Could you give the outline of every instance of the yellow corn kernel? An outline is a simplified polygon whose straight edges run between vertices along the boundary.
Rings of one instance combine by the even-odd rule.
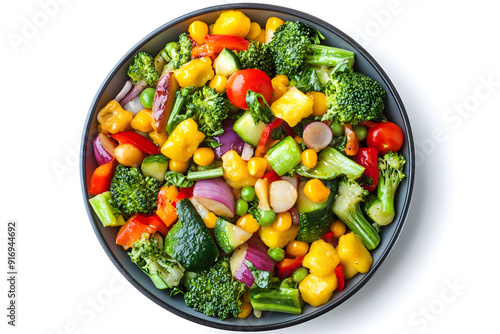
[[[215,156],[213,150],[210,148],[206,147],[202,147],[197,149],[196,149],[193,155],[193,161],[200,166],[207,166],[213,162]]]
[[[251,22],[250,29],[249,33],[245,36],[245,39],[252,40],[253,40],[258,37],[261,33],[262,30],[260,26],[257,22]]]
[[[191,37],[192,38],[200,45],[204,43],[205,38],[208,34],[209,30],[208,26],[205,22],[197,20],[192,22],[189,26],[188,31]]]
[[[341,219],[336,219],[331,225],[330,229],[333,233],[335,238],[339,238],[343,235],[344,235],[346,231],[346,227],[345,223],[340,220]]]
[[[236,10],[229,10],[222,12],[215,22],[213,26],[213,34],[226,35],[233,35],[238,36],[244,38],[250,32],[251,26],[251,20],[243,12]]]
[[[149,132],[153,130],[152,121],[152,111],[149,109],[142,109],[142,110],[138,112],[132,120],[131,124],[132,128],[138,131],[145,132]]]
[[[239,218],[236,223],[236,225],[247,232],[252,233],[254,233],[258,231],[260,227],[260,225],[257,221],[253,216],[252,214],[247,213]]]
[[[312,201],[316,203],[320,203],[325,202],[328,198],[330,194],[330,189],[325,186],[319,179],[312,179],[308,181],[307,182],[304,188],[304,194]]]
[[[266,30],[268,29],[275,30],[282,24],[285,22],[281,19],[277,17],[270,17],[266,22]]]
[[[279,82],[287,86],[289,85],[289,80],[287,76],[283,74],[278,74],[280,75],[277,75],[270,81],[275,82]]]
[[[220,75],[216,75],[210,80],[209,85],[209,87],[215,90],[216,92],[221,93],[225,91],[227,82],[227,78],[224,76]]]
[[[307,149],[303,151],[301,155],[302,163],[305,167],[309,168],[313,168],[316,166],[318,158],[316,151],[312,149]]]
[[[325,94],[321,92],[312,91],[305,94],[314,100],[313,101],[313,111],[312,115],[315,116],[323,116],[327,111],[326,96]]]
[[[287,245],[286,252],[290,257],[295,257],[302,256],[306,255],[309,249],[309,245],[307,242],[294,240]]]
[[[267,162],[266,159],[257,157],[253,157],[248,160],[247,164],[248,170],[250,175],[260,178],[261,177],[265,174],[267,166]]]
[[[299,136],[297,136],[294,138],[295,140],[299,145],[303,143],[303,139]]]
[[[168,134],[165,132],[161,133],[157,133],[157,132],[153,130],[148,133],[150,138],[152,139],[155,144],[161,147],[166,142],[168,138]]]
[[[213,212],[209,212],[203,219],[204,222],[207,228],[214,228],[216,223],[217,217]]]
[[[174,160],[170,159],[172,160],[169,160],[169,170],[174,171],[181,173],[182,173],[186,172],[189,166],[189,161],[185,162]]]
[[[302,297],[304,301],[312,306],[316,307],[326,303],[330,299],[338,284],[338,280],[335,274],[331,274],[327,276],[321,277],[313,274],[309,274],[299,285],[299,289]]]
[[[249,316],[252,310],[252,307],[250,303],[243,301],[240,307],[241,311],[238,315],[238,318],[245,318]]]
[[[292,223],[291,214],[288,212],[284,212],[276,214],[276,218],[272,224],[275,230],[279,232],[283,232],[288,230],[291,227]]]

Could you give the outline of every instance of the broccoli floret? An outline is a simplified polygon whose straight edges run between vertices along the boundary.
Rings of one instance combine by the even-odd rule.
[[[252,41],[251,42],[248,49],[237,53],[242,69],[251,69],[255,68],[263,71],[271,77],[273,77],[275,73],[274,68],[274,63],[270,51],[268,44]]]
[[[362,241],[369,250],[375,249],[378,245],[380,241],[380,236],[364,215],[360,204],[368,194],[368,191],[363,188],[356,180],[344,176],[339,180],[338,192],[335,198],[332,209],[335,215],[345,223]]]
[[[135,242],[129,255],[132,261],[138,265],[151,279],[157,288],[161,289],[172,288],[179,284],[184,274],[184,270],[181,265],[165,253],[163,246],[163,239],[157,232],[151,236],[145,232],[142,237],[142,238]]]
[[[309,65],[317,67],[333,67],[342,64],[344,68],[352,68],[354,61],[354,53],[350,51],[329,46],[319,45],[324,38],[318,30],[298,21],[287,21],[276,29],[269,44],[269,48],[277,74],[284,74],[288,76],[294,75],[300,72],[305,65]]]
[[[180,67],[191,60],[192,45],[191,40],[188,36],[187,33],[182,33],[179,35],[178,48],[178,52],[174,60],[174,69],[176,69]]]
[[[156,87],[159,77],[155,67],[155,60],[152,56],[145,52],[140,52],[135,55],[133,64],[130,65],[127,73],[131,80],[134,85],[141,85],[145,86],[148,85],[152,87]]]
[[[384,113],[384,100],[386,93],[380,84],[374,80],[360,73],[349,70],[336,72],[331,76],[331,80],[327,84],[325,91],[327,98],[327,112],[321,119],[338,122],[342,125],[347,124],[356,125],[364,121],[382,121],[386,120]]]
[[[240,298],[245,290],[245,285],[232,278],[229,261],[226,257],[221,257],[213,266],[198,273],[185,284],[188,288],[184,295],[185,305],[192,307],[196,310],[210,316],[216,316],[223,320],[232,317],[237,317],[241,310],[241,303]]]
[[[381,227],[387,225],[393,221],[395,216],[394,199],[397,190],[400,183],[405,177],[403,170],[406,160],[401,154],[390,152],[379,158],[378,164],[379,168],[379,178],[377,191],[377,195],[370,195],[363,207],[364,210],[368,217]]]
[[[120,164],[116,168],[111,182],[110,189],[111,194],[110,205],[117,209],[123,214],[128,217],[135,213],[146,213],[150,215],[155,211],[157,204],[157,199],[158,193],[162,184],[153,177],[143,175],[140,169],[136,167],[130,167]]]
[[[203,132],[207,137],[220,135],[224,132],[222,124],[222,121],[228,117],[228,99],[224,97],[222,93],[219,93],[207,86],[203,86],[202,88],[198,89],[191,94],[186,105],[186,116],[195,120],[199,126],[199,131]]]

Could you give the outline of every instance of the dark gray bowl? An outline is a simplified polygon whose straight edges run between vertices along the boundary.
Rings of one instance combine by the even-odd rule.
[[[81,149],[81,177],[83,197],[92,226],[103,248],[119,271],[140,291],[150,299],[167,310],[188,320],[207,326],[221,329],[239,331],[254,331],[271,330],[296,325],[312,319],[333,309],[348,299],[362,287],[376,272],[392,250],[403,228],[410,206],[414,181],[415,168],[414,145],[409,120],[402,102],[395,88],[386,74],[373,58],[354,40],[330,24],[308,14],[287,8],[263,4],[230,4],[206,8],[182,16],[162,26],[145,37],[128,51],[118,62],[102,83],[90,107],[83,131]],[[186,307],[181,296],[170,297],[168,291],[156,289],[149,279],[129,258],[123,248],[115,244],[115,239],[118,228],[103,228],[89,204],[88,184],[93,171],[97,165],[93,155],[92,146],[93,140],[98,133],[96,116],[99,110],[118,93],[127,78],[126,71],[134,55],[140,50],[155,54],[161,50],[167,42],[176,40],[179,33],[186,31],[193,20],[201,20],[213,23],[220,13],[228,9],[240,9],[253,20],[264,26],[267,18],[271,16],[277,16],[284,20],[299,20],[320,30],[326,38],[326,44],[351,50],[356,53],[355,69],[378,81],[387,92],[386,113],[389,119],[399,125],[403,129],[405,141],[401,152],[407,159],[406,172],[407,177],[401,185],[396,199],[397,214],[393,223],[383,229],[381,236],[381,243],[372,254],[374,262],[370,271],[364,275],[359,274],[346,282],[346,287],[342,292],[338,293],[327,303],[317,308],[306,306],[301,315],[293,315],[265,312],[260,319],[251,316],[246,319],[233,319],[221,321],[217,318],[210,317]]]

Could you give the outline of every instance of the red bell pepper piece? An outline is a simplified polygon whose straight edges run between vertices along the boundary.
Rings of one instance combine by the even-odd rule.
[[[116,244],[121,246],[125,249],[130,248],[133,244],[133,243],[141,238],[143,233],[147,233],[152,234],[156,233],[157,228],[149,224],[148,223],[148,218],[137,215],[132,215],[125,224],[121,226],[116,238]]]
[[[110,190],[110,186],[114,173],[114,171],[118,163],[115,158],[110,161],[110,162],[103,164],[99,166],[95,169],[91,178],[90,184],[89,193],[95,196],[102,193]]]
[[[271,184],[271,183],[276,181],[281,180],[281,177],[273,170],[270,171],[264,174],[261,178],[263,179],[267,179],[268,183]]]
[[[293,258],[286,258],[280,262],[277,263],[278,272],[278,276],[280,280],[284,280],[284,279],[292,276],[293,272],[301,266],[303,259],[305,255],[301,256],[299,256],[292,259]]]
[[[337,267],[335,269],[335,271],[334,271],[338,281],[337,290],[338,292],[342,291],[345,285],[345,281],[343,267],[341,263],[339,263]]]
[[[153,215],[149,216],[143,213],[139,213],[131,216],[124,225],[122,225],[117,235],[116,244],[123,246],[126,249],[130,248],[133,244],[133,243],[141,238],[143,233],[149,233],[150,235],[158,232],[164,236],[167,234],[170,228],[166,226],[159,216],[154,213]]]
[[[266,148],[271,139],[271,134],[273,130],[281,125],[283,121],[281,118],[275,118],[271,123],[267,124],[259,140],[258,145],[255,151],[255,156],[257,157],[261,157],[265,154]]]
[[[354,161],[364,167],[365,169],[364,173],[361,179],[363,181],[363,178],[368,179],[369,182],[364,181],[362,185],[364,189],[369,190],[367,191],[372,192],[376,189],[378,182],[379,177],[378,162],[378,152],[376,148],[372,147],[364,147],[359,149],[357,154],[353,158]]]
[[[150,155],[157,154],[161,153],[161,149],[152,142],[138,133],[134,131],[125,131],[111,135],[112,138],[116,140],[121,144],[129,143],[135,146],[139,149],[145,153]]]
[[[207,56],[214,58],[225,48],[235,51],[242,51],[247,50],[251,42],[239,36],[227,35],[218,35],[212,34],[206,36],[204,44],[193,47],[191,54],[191,58],[196,58],[200,57]]]
[[[329,244],[334,244],[335,240],[334,233],[331,231],[330,231],[326,233],[322,236],[322,239],[326,242],[331,243]]]
[[[177,203],[178,202],[182,199],[186,198],[190,198],[193,196],[194,184],[193,186],[185,188],[180,188],[179,193],[175,199],[172,203],[172,204],[175,208]]]

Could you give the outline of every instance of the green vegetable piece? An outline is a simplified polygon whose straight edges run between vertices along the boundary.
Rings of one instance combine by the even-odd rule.
[[[185,270],[190,271],[199,271],[209,268],[217,259],[219,255],[216,244],[212,238],[205,224],[189,199],[185,198],[177,202],[176,209],[179,220],[171,229],[165,238],[165,252],[180,263]]]
[[[358,72],[348,70],[341,72],[335,72],[331,75],[331,79],[327,84],[325,91],[327,99],[327,112],[323,115],[322,120],[336,121],[342,125],[349,124],[354,126],[364,121],[383,121],[387,119],[384,113],[386,92],[378,82]]]
[[[154,177],[157,181],[162,182],[165,180],[165,175],[168,169],[168,164],[169,160],[164,154],[158,154],[150,155],[145,157],[141,165],[141,170],[144,175]]]
[[[191,276],[189,280],[186,284],[188,288],[184,295],[185,304],[190,307],[209,316],[216,316],[223,320],[232,317],[237,317],[241,310],[241,297],[245,290],[245,284],[233,279],[230,268],[229,261],[226,257],[221,257],[215,264],[208,269]]]
[[[252,234],[229,222],[219,217],[218,217],[215,224],[214,231],[215,238],[218,244],[225,253],[227,254],[231,253],[234,249],[242,244],[248,240],[252,235]]]
[[[216,168],[215,168],[204,170],[188,172],[187,177],[187,179],[191,181],[195,181],[212,178],[221,177],[223,176],[223,169],[222,167],[218,167]]]
[[[337,190],[337,182],[333,180],[324,180],[323,182],[330,190],[330,194],[326,202],[316,203],[310,200],[304,193],[304,189],[306,181],[301,182],[299,186],[298,197],[298,207],[300,223],[297,238],[298,241],[312,242],[319,239],[329,230],[334,217],[332,210],[331,210]]]
[[[343,126],[340,123],[333,121],[330,123],[330,127],[332,131],[333,136],[335,137],[339,137],[345,135]]]
[[[132,261],[138,265],[144,273],[148,275],[154,284],[159,289],[173,288],[179,284],[184,274],[184,269],[174,260],[165,253],[162,246],[163,242],[162,238],[158,233],[147,237],[144,236],[139,240],[134,243],[131,252],[128,253]]]
[[[145,176],[138,167],[129,167],[119,164],[116,168],[110,187],[110,191],[112,195],[109,201],[110,205],[119,210],[126,218],[135,213],[145,213],[150,215],[156,210],[158,193],[162,185],[161,183],[151,176]]]
[[[252,202],[255,198],[256,195],[255,190],[253,186],[246,186],[241,189],[241,193],[240,194],[241,198],[247,202]]]
[[[111,192],[107,191],[100,194],[88,200],[89,201],[94,211],[100,220],[104,227],[111,226],[120,226],[125,224],[125,220],[119,211],[114,208],[108,203],[111,198]]]
[[[381,226],[389,225],[393,221],[395,216],[394,199],[395,196],[400,183],[405,177],[403,170],[406,160],[401,154],[390,152],[379,158],[379,178],[376,196],[372,194],[366,198],[363,208],[369,219]]]
[[[241,64],[241,69],[251,69],[255,68],[263,71],[271,77],[275,76],[274,75],[274,65],[272,57],[269,50],[268,44],[259,42],[251,41],[248,49],[237,53],[239,59]]]
[[[287,136],[268,150],[267,154],[269,162],[272,168],[277,174],[281,176],[290,171],[301,162],[301,155],[302,151],[295,139],[290,136]]]
[[[270,257],[275,261],[277,262],[281,262],[285,257],[285,252],[282,248],[274,247],[273,248],[269,248],[267,252]]]
[[[283,280],[278,289],[261,289],[257,288],[249,290],[249,295],[252,307],[256,310],[280,312],[294,314],[301,314],[304,303],[296,286],[295,282],[290,278]]]
[[[140,96],[140,100],[144,108],[151,109],[152,107],[155,93],[155,89],[150,87],[148,87],[141,92]]]
[[[267,226],[273,223],[276,218],[276,214],[272,209],[268,210],[261,209],[256,207],[252,207],[248,210],[261,226]]]
[[[155,60],[152,56],[145,52],[138,52],[134,57],[134,61],[129,67],[127,73],[131,80],[134,85],[139,85],[144,86],[148,85],[152,87],[156,87],[159,77],[155,67]]]
[[[235,211],[238,216],[242,216],[246,214],[248,211],[249,206],[247,202],[241,198],[238,198],[235,205]]]
[[[241,65],[239,59],[233,51],[227,48],[224,48],[217,57],[214,61],[213,65],[215,70],[216,74],[228,77],[235,72],[241,69]]]
[[[181,173],[174,171],[169,171],[165,173],[165,181],[166,181],[165,185],[167,186],[174,185],[180,188],[188,188],[194,185],[194,181],[187,178],[187,176]]]
[[[366,218],[363,213],[360,204],[367,195],[369,193],[356,181],[347,177],[343,177],[339,182],[338,193],[334,201],[332,208],[334,214],[346,224],[361,240],[368,250],[372,250],[376,248],[380,241],[380,236],[371,224]]]
[[[233,129],[240,138],[244,141],[252,146],[256,147],[263,132],[267,124],[261,121],[256,124],[252,115],[250,111],[246,111],[245,113],[236,120],[233,126]]]
[[[297,283],[298,284],[304,280],[306,278],[309,273],[307,269],[303,267],[300,267],[293,272],[292,277],[293,281]]]
[[[342,174],[354,179],[360,178],[364,171],[364,167],[358,164],[344,155],[336,149],[332,147],[327,147],[322,150],[318,156],[318,160],[317,164],[313,169],[309,169],[301,164],[295,170],[296,173],[305,177],[323,179],[332,179],[337,177]]]

